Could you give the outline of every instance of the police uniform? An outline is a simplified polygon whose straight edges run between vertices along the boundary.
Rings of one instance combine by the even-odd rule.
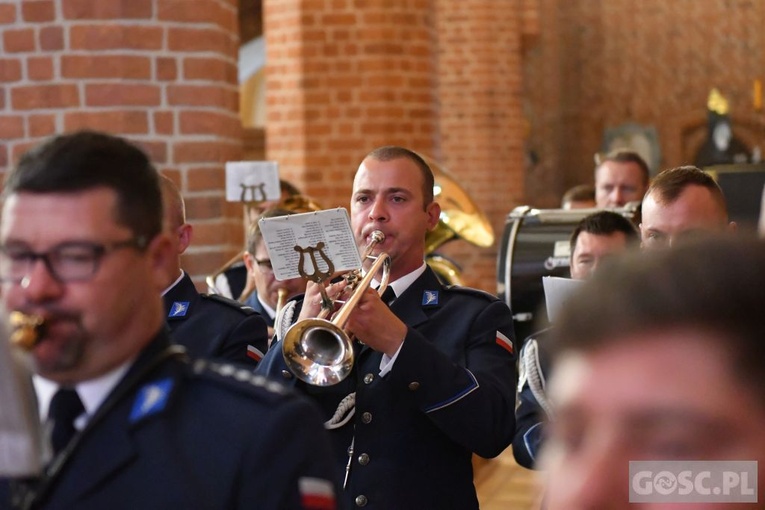
[[[548,367],[548,356],[545,347],[546,340],[552,328],[547,328],[532,335],[524,341],[519,360],[520,374],[517,391],[516,430],[512,449],[515,460],[519,465],[531,469],[536,467],[537,456],[544,438],[544,423],[551,415],[551,405],[546,396],[546,387]]]
[[[298,381],[288,372],[279,347],[272,348],[255,371],[295,384],[319,403],[326,419],[332,416],[342,398],[355,391],[355,412],[349,423],[331,431],[338,476],[343,476],[350,456],[350,471],[342,498],[348,506],[381,509],[478,509],[478,503],[473,482],[472,453],[488,457],[498,456],[510,443],[513,435],[516,370],[511,312],[505,304],[492,295],[477,290],[443,286],[429,267],[392,303],[391,309],[409,328],[392,370],[384,376],[379,376],[382,353],[357,344],[357,360],[349,377],[335,386],[315,387]]]
[[[265,309],[259,299],[256,291],[254,291],[247,299],[244,304],[250,307],[256,312],[262,316],[267,326],[274,327],[274,320]]]
[[[49,465],[45,474],[36,483],[0,482],[0,508],[10,508],[9,494],[14,493],[18,507],[37,509],[119,510],[216,509],[256,508],[261,509],[313,509],[334,508],[333,495],[336,485],[327,475],[330,471],[329,442],[315,407],[282,386],[253,375],[252,371],[235,365],[201,360],[190,361],[163,331],[145,349],[86,425]]]
[[[216,295],[199,294],[190,277],[186,273],[163,297],[167,324],[175,341],[185,347],[190,356],[221,359],[253,365],[260,361],[267,349],[268,341],[268,332],[263,318],[252,309],[230,299]]]

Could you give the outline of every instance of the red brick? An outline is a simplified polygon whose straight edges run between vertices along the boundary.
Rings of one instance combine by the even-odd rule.
[[[158,111],[153,113],[153,119],[154,133],[156,134],[171,135],[175,133],[175,128],[174,123],[175,113],[171,111]]]
[[[150,19],[153,15],[153,0],[62,0],[62,10],[65,19],[74,19],[78,20],[89,19],[115,19],[119,20],[128,19]]]
[[[37,141],[27,141],[18,143],[12,145],[11,152],[11,158],[14,163],[18,161],[21,156],[29,150],[36,146],[40,142],[36,140]]]
[[[70,48],[75,50],[82,49],[93,49],[97,50],[118,49],[143,50],[157,50],[162,48],[163,38],[163,28],[156,26],[145,26],[141,25],[127,26],[98,25],[85,25],[73,26],[70,30]]]
[[[29,136],[34,137],[43,137],[53,135],[56,131],[55,115],[45,114],[40,114],[38,115],[29,115],[28,122]]]
[[[0,138],[5,140],[9,139],[24,138],[24,117],[17,115],[0,115]]]
[[[217,86],[170,85],[167,89],[167,100],[169,105],[176,106],[182,105],[193,106],[200,106],[219,107],[229,111],[238,111],[238,91],[225,89]]]
[[[217,81],[229,83],[236,83],[238,79],[236,64],[219,58],[190,57],[183,59],[183,76],[185,80],[194,80]]]
[[[0,169],[5,169],[8,165],[8,150],[7,146],[4,144],[0,146]]]
[[[43,57],[30,57],[27,61],[27,75],[30,80],[37,81],[50,81],[53,77],[53,58],[45,56]]]
[[[38,85],[17,87],[11,90],[11,98],[13,110],[28,110],[52,108],[66,108],[79,106],[79,97],[77,86],[72,84],[56,84],[52,85]]]
[[[65,131],[69,131],[81,129],[94,129],[119,134],[145,134],[148,130],[148,121],[146,112],[138,111],[78,111],[66,113],[64,117],[64,127]]]
[[[197,52],[207,51],[212,52],[216,52],[225,55],[233,55],[235,51],[236,38],[232,36],[230,32],[225,32],[216,29],[200,28],[187,28],[170,28],[168,34],[168,49],[172,51]]]
[[[21,61],[17,59],[0,59],[0,82],[10,82],[19,81],[22,76],[22,72]]]
[[[149,155],[150,160],[156,165],[160,165],[167,162],[167,151],[168,153],[167,143],[163,142],[134,140],[137,145],[145,152]]]
[[[227,115],[216,112],[206,111],[181,111],[179,115],[179,125],[181,134],[203,134],[216,135],[228,138],[241,138],[242,134],[242,128],[241,121],[238,115],[233,112]]]
[[[161,21],[174,21],[186,23],[212,23],[224,29],[224,31],[232,32],[237,26],[238,21],[235,9],[222,7],[219,2],[212,0],[195,0],[193,9],[188,7],[188,0],[165,0],[159,3],[157,18]]]
[[[6,30],[3,34],[3,39],[4,49],[6,53],[28,52],[36,50],[35,49],[34,29],[30,28],[24,28],[20,29],[16,29]]]
[[[186,174],[187,175],[188,191],[192,192],[197,191],[207,191],[215,189],[225,190],[225,172],[223,167],[218,166],[209,167],[189,169]]]
[[[12,4],[0,4],[0,24],[10,24],[15,23],[16,19],[17,19],[16,6]]]
[[[156,60],[156,79],[162,81],[174,81],[177,77],[177,63],[175,58],[163,57],[158,57]]]
[[[151,75],[151,62],[148,57],[124,55],[102,55],[78,56],[66,55],[61,57],[61,72],[63,77],[79,79],[88,78],[112,78],[135,79],[149,79]]]
[[[62,50],[64,47],[64,37],[63,28],[56,26],[48,26],[40,29],[39,34],[39,40],[40,48],[45,51],[53,51]]]
[[[234,143],[199,141],[200,142],[178,142],[173,144],[173,159],[175,163],[203,163],[216,162],[223,163],[241,158],[241,145],[238,141]]]
[[[85,104],[88,106],[156,106],[160,104],[161,97],[159,85],[143,84],[113,83],[106,83],[104,84],[88,84],[85,88]]]
[[[53,1],[49,0],[27,0],[22,3],[22,17],[25,22],[47,22],[55,20],[55,6]]]

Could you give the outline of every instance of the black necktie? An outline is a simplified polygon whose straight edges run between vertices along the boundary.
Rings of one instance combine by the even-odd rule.
[[[85,411],[84,407],[75,389],[61,387],[56,393],[51,400],[48,417],[53,423],[51,438],[53,449],[56,454],[62,450],[69,442],[76,432],[74,424],[75,419]]]
[[[396,298],[396,294],[391,286],[388,286],[385,290],[381,296],[381,300],[385,303],[389,305],[390,305],[392,301]]]

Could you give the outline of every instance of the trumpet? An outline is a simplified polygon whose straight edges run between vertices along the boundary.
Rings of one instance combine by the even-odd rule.
[[[376,257],[370,255],[374,246],[384,240],[384,233],[374,230],[370,244],[365,251],[364,258],[374,258],[375,262],[363,278],[358,281],[358,271],[354,271],[356,279],[352,281],[353,292],[330,321],[321,316],[330,313],[324,308],[319,317],[300,320],[288,328],[282,343],[282,353],[288,367],[297,378],[309,384],[317,386],[331,386],[345,379],[351,371],[354,363],[353,339],[344,329],[348,319],[376,275],[381,272],[380,285],[377,290],[379,294],[383,293],[388,285],[390,270],[390,256],[383,252]]]
[[[283,287],[278,289],[277,294],[277,301],[275,309],[275,315],[278,316],[281,310],[284,306],[286,302],[288,295],[289,290]]]
[[[16,311],[12,311],[9,316],[9,322],[12,329],[10,337],[10,343],[26,351],[31,351],[37,344],[43,336],[45,327],[45,321],[43,317],[36,315],[29,315]]]

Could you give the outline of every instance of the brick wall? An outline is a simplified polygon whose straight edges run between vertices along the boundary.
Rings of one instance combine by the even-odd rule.
[[[194,242],[183,264],[198,280],[242,246],[241,208],[224,203],[223,162],[240,156],[242,139],[238,114],[237,61],[237,0],[193,0],[193,10],[187,0],[17,0],[0,3],[0,165],[4,172],[23,151],[48,135],[85,128],[104,130],[127,137],[144,147],[161,170],[178,182],[186,198],[188,215],[195,228]]]
[[[267,42],[267,99],[266,148],[268,158],[280,161],[281,174],[327,207],[348,206],[353,175],[363,155],[378,145],[401,144],[431,156],[448,168],[485,212],[499,235],[506,213],[523,197],[523,126],[520,113],[520,40],[525,26],[534,24],[536,8],[529,0],[515,0],[497,8],[497,1],[405,0],[397,2],[338,0],[265,0],[264,23]],[[463,266],[466,283],[491,291],[495,289],[496,249],[481,249],[460,241],[446,245],[443,251]]]
[[[529,147],[539,158],[539,163],[527,170],[528,201],[540,207],[554,207],[567,186],[592,180],[593,154],[600,149],[604,129],[628,122],[654,126],[658,131],[662,155],[661,168],[687,164],[701,142],[700,133],[705,131],[707,99],[710,89],[717,86],[730,101],[734,133],[738,132],[750,142],[765,146],[765,117],[752,109],[752,81],[765,78],[765,2],[746,0],[667,1],[663,0],[596,0],[585,2],[562,0],[536,0],[539,6],[540,34],[526,49],[524,56],[524,108],[530,123]]]

